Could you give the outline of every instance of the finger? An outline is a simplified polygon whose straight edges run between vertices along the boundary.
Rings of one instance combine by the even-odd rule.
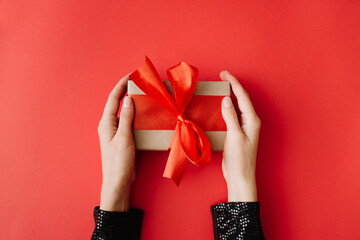
[[[241,122],[241,129],[245,136],[251,141],[257,141],[259,134],[261,122],[254,109],[248,94],[235,77],[226,71],[220,73],[221,79],[230,83],[235,96],[236,96],[239,108],[241,112],[240,118]]]
[[[126,139],[132,139],[132,134],[131,127],[133,119],[134,113],[134,105],[131,98],[128,96],[126,96],[123,101],[122,108],[120,114],[118,129],[116,135],[121,138]]]
[[[243,134],[243,132],[240,126],[236,111],[230,97],[227,96],[223,98],[222,103],[222,115],[225,122],[226,123],[227,131],[228,134]]]
[[[127,88],[127,83],[129,79],[129,74],[128,74],[119,81],[113,89],[109,95],[108,98],[107,102],[105,106],[103,114],[103,118],[108,119],[113,119],[117,117],[117,115],[116,117],[118,111],[121,98],[125,95]]]
[[[228,72],[223,70],[220,74],[220,78],[224,81],[228,81],[230,84],[235,96],[236,96],[238,103],[239,108],[242,113],[246,115],[251,117],[255,117],[257,116],[250,99],[248,94],[235,77]]]

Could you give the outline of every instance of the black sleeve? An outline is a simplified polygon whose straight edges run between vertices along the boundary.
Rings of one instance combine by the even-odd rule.
[[[92,240],[114,240],[120,240],[124,239],[129,240],[140,240],[143,211],[138,209],[130,209],[129,212],[112,212],[106,211],[99,209],[99,205],[94,208],[94,214],[95,228],[92,235]]]
[[[241,239],[245,240],[249,239],[253,240],[264,239],[260,218],[260,202],[229,202],[227,203],[221,203],[211,206],[211,210],[213,221],[214,239],[218,240],[227,239]]]

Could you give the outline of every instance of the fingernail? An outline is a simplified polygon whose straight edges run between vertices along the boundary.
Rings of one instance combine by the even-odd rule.
[[[125,96],[123,103],[122,108],[130,108],[132,103],[132,101],[129,96]]]
[[[223,106],[226,108],[228,108],[232,106],[233,105],[230,97],[224,97],[223,102]]]
[[[233,76],[227,71],[225,70],[223,71],[219,74],[226,78],[227,77]]]

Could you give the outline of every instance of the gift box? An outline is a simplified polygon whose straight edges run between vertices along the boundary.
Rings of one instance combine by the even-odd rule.
[[[198,166],[206,165],[211,160],[211,151],[222,151],[226,135],[226,126],[221,113],[221,103],[224,96],[230,96],[230,87],[228,82],[224,81],[197,81],[198,75],[198,69],[192,66],[182,62],[167,70],[168,81],[162,81],[152,62],[146,57],[145,65],[139,68],[131,74],[128,83],[128,95],[132,98],[135,108],[133,127],[133,135],[135,146],[137,150],[155,150],[159,151],[170,150],[169,158],[165,169],[164,176],[172,179],[177,185],[179,184],[187,162],[189,161]]]

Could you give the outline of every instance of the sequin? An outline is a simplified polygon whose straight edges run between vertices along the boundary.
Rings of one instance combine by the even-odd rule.
[[[260,240],[264,239],[260,218],[260,202],[229,202],[227,203],[221,203],[211,206],[211,211],[213,220],[214,238],[217,240],[228,240],[232,239],[241,240],[245,240],[249,239],[254,240]]]

